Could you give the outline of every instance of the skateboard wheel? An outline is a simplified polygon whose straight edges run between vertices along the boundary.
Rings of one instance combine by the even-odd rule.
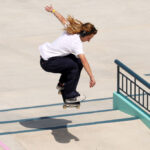
[[[78,109],[80,109],[80,106],[75,107]]]
[[[66,109],[67,108],[64,104],[63,107],[63,109]]]

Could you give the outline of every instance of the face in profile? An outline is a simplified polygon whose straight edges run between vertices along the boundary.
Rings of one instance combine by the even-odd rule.
[[[84,42],[88,42],[86,41],[90,42],[90,41],[94,36],[94,34],[91,34],[84,37],[81,37],[81,41]]]

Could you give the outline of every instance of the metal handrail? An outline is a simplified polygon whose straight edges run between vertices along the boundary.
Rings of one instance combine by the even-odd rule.
[[[123,63],[116,59],[114,62],[120,67],[123,69],[135,78],[143,84],[149,89],[150,89],[150,83],[149,83],[145,80],[142,78],[137,74],[125,65]]]

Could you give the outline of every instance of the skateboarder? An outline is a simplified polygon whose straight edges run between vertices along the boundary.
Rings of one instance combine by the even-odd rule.
[[[64,33],[53,42],[51,43],[47,42],[39,46],[40,56],[40,62],[41,66],[45,71],[55,73],[59,73],[61,74],[57,87],[57,89],[61,90],[61,92],[63,99],[65,103],[71,103],[78,102],[82,100],[82,96],[76,90],[80,76],[81,71],[83,66],[89,76],[90,80],[90,85],[88,86],[93,87],[96,83],[96,82],[89,64],[85,56],[83,49],[82,43],[87,41],[89,42],[94,36],[97,32],[96,28],[90,23],[83,23],[80,21],[70,16],[69,17],[65,19],[59,12],[54,9],[52,5],[50,6],[46,6],[45,9],[48,12],[52,13],[64,26]]]

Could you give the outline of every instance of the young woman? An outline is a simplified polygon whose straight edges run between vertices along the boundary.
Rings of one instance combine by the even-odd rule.
[[[40,62],[41,66],[45,71],[55,73],[59,73],[61,74],[57,88],[61,90],[61,92],[63,99],[65,103],[72,103],[81,101],[82,97],[76,90],[80,76],[81,71],[83,66],[89,76],[90,80],[90,87],[93,87],[96,83],[94,76],[92,72],[89,64],[85,56],[83,49],[82,42],[90,41],[94,36],[97,32],[96,28],[90,23],[83,23],[80,21],[70,16],[66,19],[58,12],[51,6],[46,6],[45,9],[48,12],[50,12],[55,15],[58,20],[64,25],[64,30],[65,30],[61,36],[53,42],[51,43],[45,43],[39,47],[41,59]]]

